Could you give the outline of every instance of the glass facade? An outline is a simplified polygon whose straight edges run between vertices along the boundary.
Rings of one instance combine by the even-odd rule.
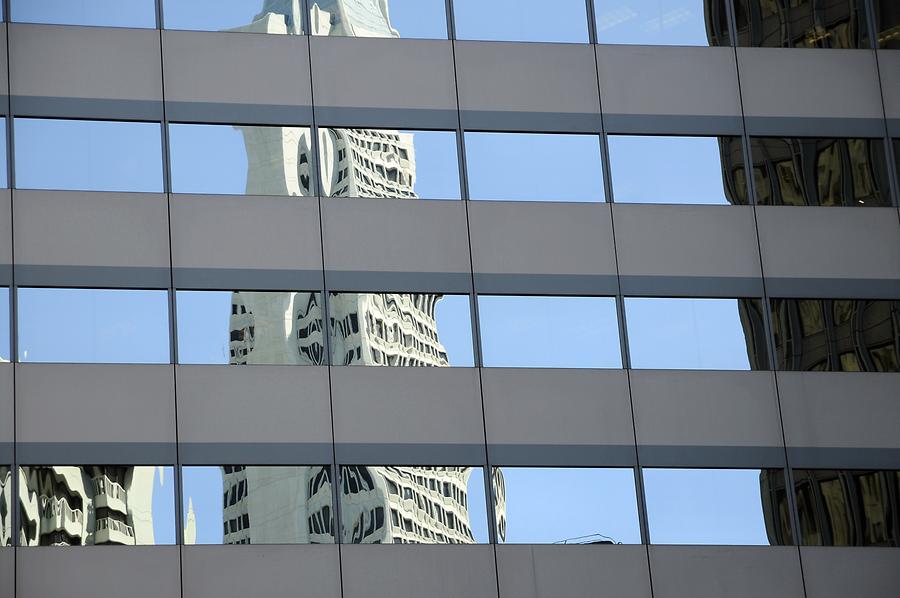
[[[453,7],[457,38],[467,40],[579,43],[589,42],[586,5],[582,0],[555,0],[552,6],[538,0],[453,0]]]
[[[731,45],[728,21],[727,0],[663,0],[652,2],[641,0],[594,0],[598,43],[693,46],[710,46]]]
[[[162,11],[164,18],[164,27],[168,29],[185,30],[239,32],[274,34],[304,34],[302,15],[299,5],[292,7],[290,2],[281,2],[275,0],[162,0]]]
[[[790,2],[758,0],[734,0],[736,24],[738,32],[738,45],[760,47],[809,48],[871,48],[871,39],[868,32],[866,9],[866,0],[794,0]]]
[[[10,292],[9,288],[0,287],[0,362],[6,361],[10,361],[11,350],[10,321]]]
[[[11,22],[114,27],[143,28],[156,28],[156,7],[155,0],[10,0]]]
[[[311,31],[312,35],[387,38],[447,39],[446,6],[444,0],[394,0],[389,3],[375,0],[307,0],[310,7]]]

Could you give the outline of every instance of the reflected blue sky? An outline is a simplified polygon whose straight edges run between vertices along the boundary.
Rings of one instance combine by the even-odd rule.
[[[506,485],[507,543],[580,543],[610,540],[614,543],[637,544],[641,542],[635,487],[634,470],[629,468],[525,468],[503,467],[502,470]]]
[[[621,357],[615,299],[607,297],[490,296],[479,295],[478,302],[483,360],[487,367],[621,368]]]
[[[474,199],[499,200],[527,200],[595,202],[604,200],[602,167],[599,136],[593,135],[465,132],[467,173],[470,197]]]
[[[471,304],[469,295],[443,295],[436,305],[435,316],[438,338],[446,350],[450,365],[460,367],[474,367],[474,347],[472,333]]]
[[[484,40],[529,41],[584,43],[589,41],[587,22],[587,7],[584,0],[555,0],[551,3],[541,0],[453,0],[457,39]]]
[[[164,25],[168,29],[181,29],[211,31],[219,31],[250,24],[261,11],[264,0],[162,0]]]
[[[703,0],[594,0],[598,42],[612,44],[634,44],[685,45],[708,46],[709,42],[706,30]]]
[[[152,506],[154,534],[155,544],[176,544],[175,500],[175,487],[174,468],[170,466],[156,468],[154,476]]]
[[[160,123],[16,118],[14,122],[15,132],[15,162],[16,184],[17,188],[75,190],[155,192],[163,191],[161,132]]]
[[[169,363],[168,292],[159,290],[124,290],[45,288],[18,288],[18,341],[19,361],[24,362],[103,363]]]
[[[0,144],[0,187],[4,188],[9,187],[8,178],[8,168],[7,145],[5,141],[7,137],[6,132],[7,120],[5,117],[0,119],[0,133],[4,142]]]
[[[472,468],[468,484],[467,495],[467,502],[469,510],[469,522],[474,538],[477,543],[489,543],[487,508],[484,469],[480,468]]]
[[[0,287],[0,359],[9,361],[11,352],[10,325],[10,293],[9,288],[4,287]]]
[[[176,291],[178,362],[184,364],[228,364],[230,360],[229,346],[230,320],[232,308],[232,291]]]
[[[154,0],[11,0],[11,21],[21,22],[122,27],[156,28],[156,8]]]
[[[222,468],[218,466],[192,466],[182,468],[182,519],[186,525],[189,500],[192,501],[196,524],[196,544],[223,544],[223,475]]]
[[[614,201],[621,203],[717,204],[730,205],[725,194],[718,137],[678,137],[609,135],[608,140]]]
[[[386,2],[391,27],[403,38],[438,39],[447,39],[446,10],[445,0],[389,0]],[[350,10],[357,10],[353,4],[364,6],[363,11],[370,11],[376,14],[379,9],[380,0],[356,0],[350,4]],[[323,10],[335,13],[335,0],[307,0],[310,7],[317,5]],[[370,35],[374,29],[384,36],[390,35],[382,21],[380,27],[368,27]],[[358,24],[366,17],[356,20]],[[332,29],[331,34],[335,34],[336,30]]]
[[[737,299],[657,298],[633,298],[625,298],[626,319],[631,365],[637,369],[684,369],[751,370],[744,330],[740,318]]]
[[[644,469],[643,471],[651,544],[699,544],[770,545],[764,520],[760,485],[760,470],[696,469]]]
[[[413,191],[422,199],[460,199],[459,157],[455,131],[402,131],[400,132],[413,134],[416,164],[416,178]]]
[[[242,132],[231,125],[191,124],[169,124],[170,168],[172,193],[241,194],[246,194],[248,167],[247,151]]]

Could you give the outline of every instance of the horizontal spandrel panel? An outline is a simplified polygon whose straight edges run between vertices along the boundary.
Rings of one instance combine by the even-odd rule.
[[[184,544],[312,544],[333,543],[333,499],[330,466],[245,466],[231,465],[227,466],[192,466],[182,468],[182,515],[185,526]]]
[[[307,0],[310,7],[311,31],[313,35],[388,38],[447,39],[446,5],[444,0]],[[284,5],[284,0],[269,0],[269,2],[280,2]]]
[[[866,0],[794,0],[790,2],[772,2],[768,0],[736,0],[734,5],[739,46],[801,48],[871,48],[871,38],[868,30]]]
[[[771,299],[773,333],[775,338],[776,369],[794,371],[896,372],[900,372],[900,301],[844,299]]]
[[[746,171],[741,137],[682,137],[610,135],[608,139],[614,202],[621,203],[697,204],[727,205],[748,203]]]
[[[761,301],[756,299],[666,298],[627,297],[625,303],[628,343],[632,367],[640,369],[733,370],[753,370],[768,369],[767,345]]]
[[[10,361],[11,350],[10,327],[10,288],[0,287],[0,362],[6,361]]]
[[[484,366],[489,367],[599,368],[618,368],[622,366],[616,303],[613,297],[575,297],[479,295],[478,300],[480,333]]]
[[[11,21],[15,22],[115,27],[156,28],[156,6],[154,0],[10,0]]]
[[[299,196],[311,196],[311,167],[312,143],[310,129],[306,127],[196,124],[169,124],[169,135],[172,191],[176,193]]]
[[[165,29],[174,29],[208,31],[227,31],[272,34],[292,34],[297,35],[303,33],[302,17],[302,3],[279,0],[161,0],[162,4]]]
[[[168,301],[168,292],[163,290],[80,289],[70,288],[18,288],[18,361],[33,363],[106,363],[158,364],[170,362]]]
[[[321,294],[314,292],[204,291],[180,291],[176,292],[177,310],[178,362],[184,364],[205,364],[324,365],[325,357]]]
[[[792,544],[789,510],[784,484],[784,471],[779,469],[669,469],[643,468],[643,474],[650,539],[651,544],[730,545],[779,545]]]
[[[12,515],[14,507],[12,503],[12,483],[11,468],[7,465],[0,465],[0,547],[5,547],[12,546]]]
[[[593,135],[480,132],[465,132],[467,174],[470,198],[478,200],[604,202],[603,176],[599,136]]]
[[[331,128],[320,130],[320,164],[324,196],[333,197],[397,198],[404,199],[460,199],[459,161],[456,134],[452,131],[403,131],[383,129],[356,129]]]
[[[529,544],[641,544],[641,537],[635,487],[635,471],[630,468],[545,468],[503,467],[494,469],[493,484],[498,542]]]
[[[454,0],[453,7],[457,38],[468,40],[542,42],[585,43],[589,42],[586,3],[582,0],[554,0],[552,4],[537,0]]]
[[[884,139],[843,138],[796,138],[750,137],[750,144],[757,200],[762,205],[827,206],[892,206]]]
[[[727,0],[657,0],[650,2],[646,0],[594,0],[598,44],[629,44],[695,46],[714,46],[731,45],[727,11]]]
[[[433,293],[350,293],[330,293],[328,308],[331,325],[331,349],[332,365],[470,367],[474,365],[470,299],[468,295],[449,295]]]
[[[897,517],[900,510],[900,471],[852,470],[794,470],[793,474],[799,515],[801,543],[808,546],[877,546],[900,547],[900,529],[897,524]]]
[[[19,546],[145,545],[175,544],[175,512],[174,469],[168,466],[24,466],[19,469]]]
[[[340,491],[343,543],[354,544],[482,544],[488,542],[488,529],[485,496],[484,473],[483,468],[442,466],[341,466],[340,471]]]

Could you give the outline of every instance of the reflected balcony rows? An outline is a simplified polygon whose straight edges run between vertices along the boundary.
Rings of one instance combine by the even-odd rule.
[[[515,544],[607,545],[643,543],[634,469],[628,468],[566,468],[492,467],[489,485],[481,467],[421,466],[340,466],[336,488],[332,466],[226,466],[186,466],[181,469],[181,513],[176,518],[173,468],[148,466],[26,466],[18,469],[18,546],[163,545],[176,543],[176,527],[182,526],[178,541],[188,545],[334,544],[338,533],[342,544],[483,544],[491,542]],[[778,546],[800,544],[806,546],[899,546],[900,472],[887,470],[792,470],[793,494],[787,490],[785,469],[723,469],[643,468],[642,475],[650,544]],[[10,467],[0,466],[0,546],[12,546],[12,479]]]
[[[175,294],[177,321],[173,348],[169,336],[169,291],[161,290],[49,288],[19,287],[17,307],[18,362],[26,363],[172,363],[171,348],[177,351],[177,363],[196,365],[267,365],[437,367],[621,368],[690,370],[900,372],[900,300],[822,299],[772,299],[768,312],[762,299],[624,297],[621,312],[615,297],[477,295],[429,293],[368,293],[177,290]],[[0,361],[10,361],[9,304],[9,289],[0,290],[0,344]],[[620,319],[624,322],[628,361],[624,358]],[[72,314],[61,321],[48,316],[60,313]]]
[[[232,0],[223,3],[217,0],[159,0],[162,27],[166,29],[300,35],[390,38],[446,39],[452,30],[456,39],[473,40],[579,43],[712,46],[733,45],[732,19],[737,45],[761,47],[858,48],[898,48],[900,14],[892,0],[732,0],[661,0],[651,3],[644,0],[593,0],[589,8],[583,0],[555,0],[552,10],[538,0],[452,0],[452,5],[442,0]],[[62,0],[10,0],[11,22],[121,27],[156,28],[158,23],[156,0],[95,0],[89,3],[73,3]],[[453,28],[448,27],[448,14],[454,14]]]

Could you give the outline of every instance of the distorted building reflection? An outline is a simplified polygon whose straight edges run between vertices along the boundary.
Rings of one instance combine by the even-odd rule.
[[[834,48],[870,48],[870,39],[865,0],[735,0],[735,12],[739,46],[766,47]]]
[[[769,540],[769,544],[774,546],[794,544],[791,520],[791,509],[786,489],[784,470],[780,469],[762,469],[760,473],[760,493],[766,530]]]
[[[12,480],[11,469],[7,466],[0,466],[0,547],[12,545]]]
[[[900,49],[900,4],[894,0],[873,0],[874,21],[876,27],[877,43],[877,47],[885,49]]]
[[[776,354],[776,369],[795,371],[896,372],[900,371],[900,301],[849,299],[772,299],[772,320]]]
[[[164,469],[151,466],[28,466],[19,468],[19,546],[141,545],[152,545],[159,541],[154,534],[154,484],[164,484]]]

